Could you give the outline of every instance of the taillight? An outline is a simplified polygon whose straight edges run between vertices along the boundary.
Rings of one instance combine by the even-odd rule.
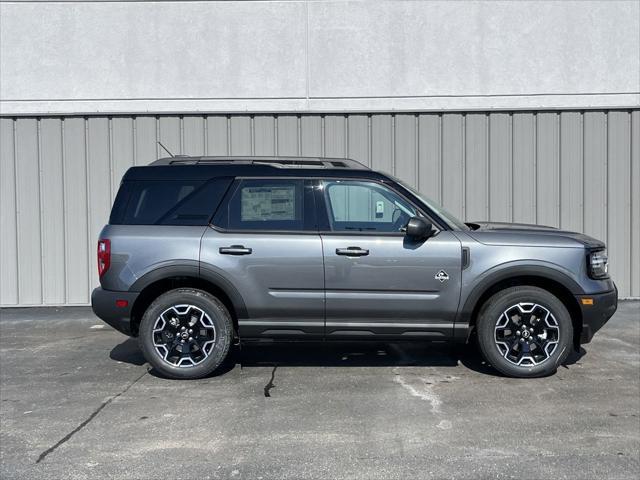
[[[106,239],[102,239],[98,241],[97,252],[97,256],[98,272],[100,279],[105,272],[109,269],[110,265],[111,247],[110,249],[110,240]]]

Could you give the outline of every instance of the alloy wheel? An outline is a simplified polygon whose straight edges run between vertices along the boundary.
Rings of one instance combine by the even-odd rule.
[[[536,366],[548,360],[553,354],[559,344],[560,336],[559,324],[549,309],[539,304],[522,302],[511,306],[502,313],[496,324],[494,334],[495,343],[502,356],[511,363],[518,366]]]
[[[197,306],[181,304],[172,306],[163,311],[156,319],[152,332],[154,346],[156,351],[164,361],[173,366],[182,367],[191,367],[202,363],[210,354],[215,344],[216,338],[216,331],[213,322],[207,313]]]

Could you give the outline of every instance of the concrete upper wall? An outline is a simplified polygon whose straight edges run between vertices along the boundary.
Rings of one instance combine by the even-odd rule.
[[[7,115],[56,113],[237,112],[391,111],[617,107],[640,106],[640,1],[591,2],[506,1],[498,2],[371,2],[319,1],[223,2],[19,1],[0,3],[0,113]]]

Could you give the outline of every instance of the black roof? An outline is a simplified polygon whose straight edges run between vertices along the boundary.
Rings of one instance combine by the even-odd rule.
[[[205,156],[177,156],[160,159],[146,166],[133,167],[128,170],[123,179],[128,180],[138,180],[205,179],[224,176],[283,176],[306,177],[352,177],[384,179],[384,175],[373,171],[361,163],[351,159],[337,158],[290,156],[275,156],[271,157],[261,156],[225,156],[221,157]]]

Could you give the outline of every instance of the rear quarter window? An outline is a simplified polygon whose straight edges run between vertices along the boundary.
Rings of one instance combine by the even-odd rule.
[[[110,220],[110,224],[141,225],[208,225],[210,220],[231,182],[232,178],[217,178],[207,181],[196,180],[182,181],[174,180],[164,181],[139,181],[123,182],[116,198]]]

